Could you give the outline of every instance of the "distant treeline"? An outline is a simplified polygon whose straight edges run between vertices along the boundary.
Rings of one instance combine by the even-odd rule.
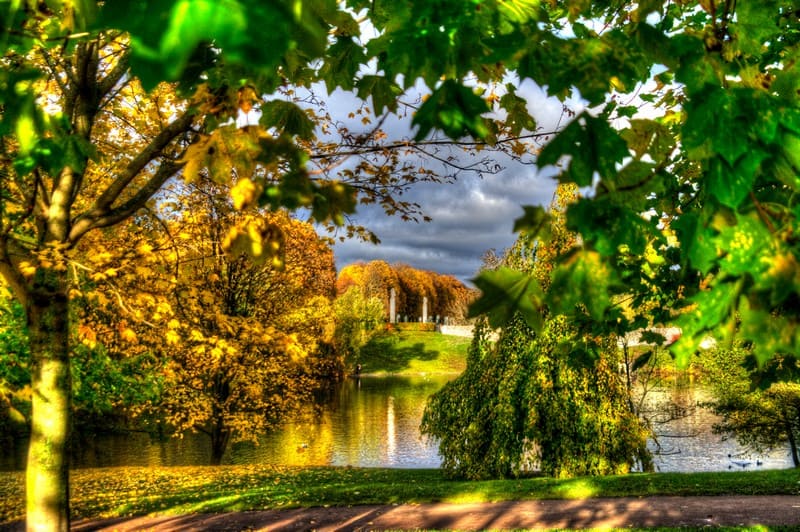
[[[384,261],[377,260],[366,263],[360,262],[346,266],[340,271],[337,281],[337,292],[340,296],[353,286],[359,288],[365,297],[375,297],[383,303],[386,318],[389,318],[391,289],[395,288],[396,298],[396,313],[399,320],[417,321],[423,314],[423,298],[427,297],[427,314],[429,320],[448,318],[450,322],[459,323],[466,321],[468,307],[477,295],[477,291],[469,288],[453,276],[413,268],[405,264],[395,264],[391,265]]]

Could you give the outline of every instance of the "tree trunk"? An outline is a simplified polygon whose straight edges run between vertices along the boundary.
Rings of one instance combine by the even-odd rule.
[[[224,426],[222,421],[217,421],[213,426],[210,433],[212,450],[211,459],[211,465],[215,466],[220,465],[230,438],[230,431]]]
[[[785,424],[788,438],[790,445],[791,455],[793,462],[794,467],[796,468],[800,467],[800,457],[798,454],[798,448],[797,441],[795,435],[794,428],[788,415],[787,414]]]
[[[68,302],[65,290],[57,288],[53,291],[49,290],[33,291],[27,310],[32,360],[32,423],[26,475],[26,525],[28,531],[69,531],[69,481],[67,445],[69,430],[71,383],[69,363],[68,327]],[[64,274],[49,272],[57,277]],[[60,287],[66,283],[55,282]]]

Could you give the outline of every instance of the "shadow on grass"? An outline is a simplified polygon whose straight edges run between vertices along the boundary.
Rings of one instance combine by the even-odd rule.
[[[377,335],[361,348],[358,362],[362,364],[364,372],[368,373],[383,372],[397,372],[409,368],[413,360],[430,361],[437,359],[440,355],[439,351],[427,350],[424,343],[418,342],[411,345],[401,345],[397,335]]]

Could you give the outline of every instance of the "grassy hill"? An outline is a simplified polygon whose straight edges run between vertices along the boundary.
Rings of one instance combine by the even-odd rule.
[[[423,374],[458,374],[465,370],[467,351],[472,339],[463,337],[445,335],[435,332],[413,331],[396,331],[382,333],[370,340],[361,350],[359,358],[356,362],[362,364],[362,374],[373,374],[418,375]]]

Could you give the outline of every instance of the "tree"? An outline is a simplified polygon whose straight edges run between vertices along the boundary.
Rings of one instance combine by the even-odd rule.
[[[428,298],[428,315],[432,317],[437,315],[459,320],[464,319],[467,313],[469,304],[474,298],[474,293],[458,280],[451,276],[429,271],[419,270],[404,264],[390,265],[384,261],[377,260],[366,263],[353,263],[342,269],[337,280],[337,290],[341,295],[354,286],[359,287],[366,297],[375,298],[383,302],[384,316],[388,317],[390,304],[390,291],[394,289],[397,315],[405,315],[413,319],[422,315],[422,305],[424,296]]]
[[[521,272],[483,281],[486,305],[524,310],[530,324],[537,324],[542,307],[572,315],[574,298],[584,301],[592,316],[590,327],[636,328],[614,305],[615,296],[637,286],[663,285],[676,304],[668,318],[684,332],[670,350],[684,367],[708,333],[724,341],[736,336],[753,342],[755,355],[762,364],[775,355],[797,353],[796,274],[797,269],[796,214],[798,112],[797,65],[800,19],[793,2],[758,2],[705,1],[676,3],[660,2],[566,2],[558,6],[569,9],[566,25],[575,37],[542,33],[526,25],[527,36],[542,40],[529,48],[516,65],[517,73],[548,85],[551,95],[575,87],[591,107],[568,124],[539,154],[538,165],[560,164],[559,181],[592,188],[593,193],[569,208],[567,226],[581,234],[580,255],[569,257],[554,275],[568,279],[577,296],[565,299],[554,289],[536,305],[523,308],[541,289]],[[534,233],[542,226],[542,208],[529,208],[517,226]],[[666,265],[664,282],[653,270],[631,268],[643,258],[650,264]],[[637,106],[624,105],[622,93],[643,90]],[[598,260],[608,274],[593,278],[587,274]],[[554,59],[566,62],[555,68]]]
[[[69,322],[70,258],[75,244],[91,229],[112,225],[132,214],[180,167],[178,141],[193,128],[193,114],[158,91],[145,96],[127,76],[126,48],[117,32],[103,32],[62,48],[39,47],[29,50],[9,51],[4,58],[4,150],[2,233],[0,240],[0,272],[25,310],[31,346],[32,424],[26,487],[28,495],[28,527],[66,529],[68,520],[66,482],[68,463],[65,451],[70,416]],[[115,152],[116,157],[97,158],[93,145],[104,146],[98,135],[117,130],[122,134],[108,141],[126,146],[128,150]],[[151,112],[129,126],[120,125],[126,114],[116,115],[115,110],[137,104]],[[23,32],[47,32],[53,22],[35,15],[25,18]],[[9,106],[9,99],[19,88],[23,104]],[[54,114],[45,113],[37,104],[54,106]],[[127,137],[138,125],[142,126],[137,139]],[[40,78],[34,66],[49,74]],[[152,125],[160,126],[160,132],[150,129]],[[37,100],[35,94],[49,95]]]
[[[468,313],[469,304],[476,298],[476,292],[468,288],[460,281],[453,276],[434,273],[433,280],[436,293],[436,299],[437,305],[431,312],[442,317],[447,317],[454,320],[465,320]]]
[[[789,443],[790,452],[795,468],[800,467],[800,453],[798,449],[798,439],[800,435],[800,384],[782,382],[772,384],[768,389],[736,396],[727,395],[713,403],[713,411],[723,417],[723,421],[714,426],[717,433],[735,436],[738,441],[745,446],[758,451],[769,450]]]
[[[404,307],[405,295],[402,291],[396,270],[384,261],[376,260],[365,263],[359,262],[348,265],[341,269],[337,278],[337,293],[341,295],[347,292],[351,286],[357,286],[362,292],[364,297],[375,298],[381,302],[383,309],[382,315],[388,318],[389,313],[391,289],[395,289],[396,301],[396,310]]]
[[[651,459],[646,446],[648,431],[631,408],[630,391],[618,369],[621,360],[614,335],[582,337],[577,328],[561,315],[547,316],[536,332],[517,314],[502,328],[496,344],[488,342],[485,322],[477,328],[464,373],[431,397],[424,413],[421,430],[439,440],[444,469],[451,475],[475,479],[517,476],[535,470],[556,477],[625,473],[636,466],[643,469],[651,468]],[[548,243],[530,241],[524,233],[506,255],[503,268],[523,269],[545,286],[560,255],[571,247],[576,237],[564,228],[564,211],[577,192],[574,187],[561,186],[551,207]],[[493,275],[502,275],[505,270],[496,270]]]
[[[0,4],[3,25],[2,120],[3,187],[0,241],[0,273],[25,309],[31,345],[32,389],[32,428],[26,488],[28,496],[27,519],[30,529],[68,529],[66,440],[69,430],[70,395],[68,302],[74,270],[74,248],[90,231],[119,224],[145,206],[163,185],[192,160],[193,148],[211,151],[208,138],[240,141],[250,138],[246,133],[224,125],[248,100],[238,101],[238,86],[228,91],[222,67],[215,71],[213,90],[197,85],[201,71],[209,72],[214,59],[209,34],[178,39],[190,54],[176,59],[165,47],[161,59],[178,70],[164,75],[164,69],[142,68],[142,55],[132,55],[132,48],[147,56],[145,39],[113,29],[129,7],[130,21],[144,22],[138,15],[149,14],[146,5],[108,4],[97,19],[98,5],[91,2],[52,2],[48,4],[5,2]],[[314,213],[321,221],[352,205],[350,196],[335,185],[315,186],[301,170],[272,188],[280,197],[272,204],[298,206],[325,201]],[[292,53],[318,55],[324,47],[326,25],[316,18],[302,21],[286,11],[275,14],[290,25],[278,38],[287,39],[286,31],[320,32],[317,37],[306,35]],[[297,156],[286,137],[269,143],[274,151],[262,157],[276,164],[280,154]],[[175,95],[175,86],[157,85],[158,80],[180,78],[192,100]],[[144,79],[150,92],[146,94],[130,71],[131,65],[158,75]],[[201,62],[200,70],[187,71],[188,60]],[[161,13],[169,15],[171,6],[163,5]],[[215,32],[206,24],[201,31]]]
[[[24,326],[24,309],[12,298],[6,289],[4,294],[0,297],[0,372],[0,433],[13,438],[14,434],[24,433],[30,416],[30,372],[28,368],[30,358],[29,347]],[[10,442],[5,442],[8,447]]]
[[[336,328],[335,333],[336,350],[344,357],[346,363],[351,366],[357,362],[360,349],[365,345],[374,334],[382,330],[385,314],[384,307],[382,301],[376,297],[368,297],[360,286],[349,286],[345,292],[337,297],[334,306]]]
[[[72,380],[71,411],[74,426],[83,433],[88,429],[93,430],[114,429],[128,426],[128,420],[143,408],[161,388],[160,370],[162,365],[148,352],[132,352],[131,345],[127,341],[122,355],[111,346],[102,345],[98,340],[99,331],[82,320],[82,312],[76,312],[73,304],[70,335],[72,346],[70,376]],[[11,439],[7,446],[22,440],[30,434],[31,401],[31,357],[23,307],[7,293],[2,299],[0,314],[3,320],[0,332],[0,421],[3,435]],[[73,447],[81,442],[73,436],[71,443]]]
[[[27,472],[28,526],[32,529],[68,529],[68,466],[64,451],[69,429],[69,288],[74,276],[74,248],[91,231],[119,224],[147,205],[163,184],[180,173],[190,183],[206,168],[212,178],[229,183],[232,173],[239,177],[235,195],[238,208],[257,203],[269,207],[308,208],[316,221],[341,224],[354,207],[359,190],[371,190],[355,176],[348,184],[313,178],[306,165],[308,157],[297,141],[311,139],[313,122],[292,102],[272,101],[260,105],[259,94],[268,94],[287,82],[303,84],[322,77],[330,88],[353,89],[358,66],[369,62],[354,39],[360,29],[357,20],[342,6],[327,0],[273,3],[228,1],[221,4],[202,2],[83,2],[60,0],[46,3],[1,2],[3,68],[0,83],[2,116],[3,190],[0,226],[0,272],[27,314],[32,358],[32,434]],[[232,246],[262,252],[258,259],[270,260],[277,235],[259,233],[257,224],[234,234]],[[395,110],[393,81],[376,76],[359,88],[363,98],[374,95],[377,108]],[[257,127],[238,128],[231,123],[240,111],[246,113],[260,106],[263,118]],[[385,172],[372,181],[377,188]]]
[[[404,304],[400,311],[409,316],[412,321],[415,321],[423,316],[423,300],[427,298],[428,311],[430,315],[433,308],[437,305],[435,288],[432,275],[427,272],[419,270],[405,264],[400,264],[395,267],[400,286],[404,296]]]
[[[262,214],[266,227],[277,227],[286,243],[280,266],[254,263],[247,255],[230,256],[223,251],[221,244],[228,229],[237,217],[224,190],[203,209],[200,201],[191,213],[182,211],[184,217],[190,216],[193,222],[180,221],[178,227],[190,235],[183,250],[179,252],[178,278],[170,303],[174,313],[165,330],[168,346],[159,346],[168,361],[164,392],[155,406],[177,430],[198,430],[210,435],[212,464],[219,464],[230,440],[254,439],[266,430],[277,426],[311,399],[323,376],[340,373],[339,363],[332,359],[333,307],[335,270],[332,251],[327,242],[322,241],[310,225],[291,219],[284,213]],[[182,196],[182,203],[191,205],[191,197]]]
[[[795,357],[775,357],[762,367],[758,367],[752,351],[739,343],[729,347],[718,347],[704,357],[705,361],[704,367],[710,378],[713,397],[709,407],[723,419],[713,427],[716,433],[734,436],[743,446],[759,451],[768,450],[788,443],[794,466],[800,468],[800,385],[798,381],[799,364]]]
[[[207,182],[170,186],[162,192],[157,216],[142,213],[118,232],[116,242],[139,242],[151,250],[136,261],[109,254],[106,261],[95,257],[94,267],[114,280],[103,288],[105,305],[91,305],[82,322],[123,360],[138,350],[160,359],[162,372],[159,390],[136,415],[161,419],[174,432],[198,431],[209,435],[212,465],[219,465],[230,441],[250,439],[279,424],[311,398],[323,379],[336,378],[342,368],[332,349],[335,265],[329,242],[319,237],[311,225],[292,219],[284,212],[245,214],[233,209],[229,188]],[[261,265],[245,254],[226,254],[222,244],[237,224],[262,222],[264,230],[279,232],[285,251]],[[119,299],[123,299],[128,314],[139,315],[139,319],[119,318]]]

